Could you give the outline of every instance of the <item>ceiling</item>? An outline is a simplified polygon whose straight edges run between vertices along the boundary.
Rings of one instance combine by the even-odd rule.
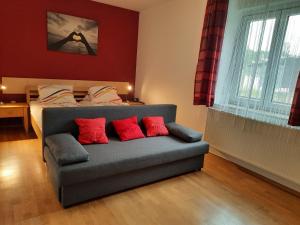
[[[169,0],[91,0],[94,1],[99,2],[111,5],[120,7],[137,11],[141,11],[156,4],[157,3],[167,1]]]

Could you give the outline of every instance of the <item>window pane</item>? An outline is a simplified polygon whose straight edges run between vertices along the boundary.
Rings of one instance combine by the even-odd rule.
[[[260,49],[258,62],[254,80],[253,85],[252,93],[251,94],[251,98],[256,98],[258,99],[262,97],[262,93],[263,85],[266,73],[268,63],[269,59],[269,54],[271,46],[273,34],[275,23],[275,19],[268,19],[266,22],[263,34],[261,47]]]
[[[248,97],[250,93],[252,80],[253,70],[256,63],[255,59],[255,55],[256,57],[258,51],[259,41],[262,29],[263,22],[264,21],[260,20],[258,21],[254,21],[250,23],[249,31],[244,59],[239,88],[239,96],[244,97]]]
[[[249,32],[248,36],[246,49],[243,64],[238,96],[243,97],[249,97],[255,99],[260,99],[262,96],[263,85],[266,73],[266,71],[269,59],[269,55],[272,39],[275,23],[275,18],[270,19],[254,21],[250,23]]]
[[[300,28],[299,30],[300,24],[300,14],[298,15],[294,15],[289,17],[288,24],[283,44],[279,63],[278,68],[278,72],[273,97],[273,102],[281,103],[286,104],[291,104],[292,102],[297,76],[300,70]]]

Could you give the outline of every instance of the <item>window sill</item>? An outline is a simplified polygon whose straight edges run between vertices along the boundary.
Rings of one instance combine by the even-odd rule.
[[[253,109],[234,105],[229,105],[225,106],[216,104],[212,107],[212,109],[223,112],[232,114],[241,117],[246,118],[257,121],[274,125],[277,125],[283,127],[287,127],[293,129],[300,129],[300,127],[293,127],[288,125],[288,120],[289,116],[285,114],[277,114],[267,111]]]

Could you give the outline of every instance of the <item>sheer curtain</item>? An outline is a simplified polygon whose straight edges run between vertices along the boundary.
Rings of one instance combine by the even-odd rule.
[[[241,116],[261,121],[282,125],[287,125],[291,105],[293,98],[298,74],[300,70],[300,2],[292,0],[230,0],[227,20],[217,83],[216,91],[215,108]]]

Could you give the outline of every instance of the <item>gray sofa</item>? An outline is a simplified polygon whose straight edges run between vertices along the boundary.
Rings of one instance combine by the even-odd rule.
[[[46,162],[50,177],[59,201],[65,207],[78,203],[149,183],[170,177],[201,169],[203,166],[204,156],[208,151],[208,143],[197,140],[198,133],[182,127],[183,131],[183,135],[172,131],[178,125],[174,124],[176,116],[176,105],[146,105],[144,106],[112,106],[90,107],[64,108],[47,108],[43,110],[43,157]],[[78,130],[74,122],[74,118],[88,118],[105,117],[107,120],[107,134],[109,138],[109,144],[99,144],[83,145],[83,149],[88,153],[88,160],[86,161],[63,165],[56,158],[55,152],[51,150],[56,141],[56,134],[70,134],[76,138],[78,135]],[[137,115],[140,123],[142,118],[146,116],[163,116],[166,124],[170,124],[170,131],[175,135],[139,139],[123,142],[119,141],[111,124],[111,120],[126,118],[133,115]],[[48,140],[52,138],[52,143]],[[183,136],[187,135],[188,139]]]

